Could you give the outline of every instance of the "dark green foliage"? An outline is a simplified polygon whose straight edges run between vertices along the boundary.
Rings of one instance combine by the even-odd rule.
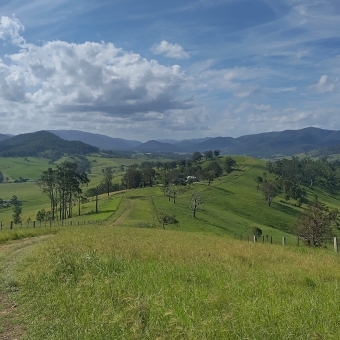
[[[0,182],[1,184],[4,180],[4,177],[2,172],[0,170]]]
[[[13,204],[13,213],[12,218],[13,216],[13,222],[16,224],[21,223],[22,206],[19,204]]]
[[[107,167],[104,169],[102,169],[103,178],[102,181],[102,185],[106,187],[107,191],[107,192],[108,197],[110,193],[110,189],[112,185],[112,181],[114,176],[113,175],[113,171],[112,167]]]
[[[233,167],[237,166],[236,165],[236,161],[232,158],[233,157],[227,156],[225,159],[224,163],[225,169],[227,173],[231,173],[233,169]]]
[[[262,231],[259,227],[255,226],[253,226],[252,229],[252,233],[256,238],[257,240],[260,236],[261,238],[262,232]]]
[[[165,225],[174,224],[178,224],[179,222],[175,217],[174,215],[169,215],[162,212],[159,215],[159,220],[161,224],[163,229],[165,229]]]
[[[205,151],[204,154],[205,160],[209,160],[213,159],[214,155],[212,150],[207,150],[209,151]]]
[[[46,209],[42,209],[38,211],[36,215],[36,220],[40,222],[44,221],[48,221],[51,220],[51,212],[49,211],[44,210]]]
[[[140,185],[142,180],[142,173],[140,170],[134,169],[128,169],[125,173],[123,177],[122,183],[125,187],[127,189],[137,188],[141,186]]]
[[[279,176],[283,193],[290,193],[292,197],[296,198],[301,197],[302,199],[305,195],[300,186],[301,185],[309,186],[312,190],[315,184],[326,189],[329,193],[334,195],[338,192],[340,185],[340,162],[327,162],[326,158],[315,161],[309,158],[300,159],[296,157],[292,157],[292,159],[283,159],[273,162],[266,163],[270,172]]]
[[[7,157],[26,157],[30,156],[35,157],[47,157],[51,155],[50,159],[55,160],[55,158],[65,153],[71,154],[84,155],[91,153],[95,153],[100,152],[98,148],[89,145],[78,141],[66,141],[57,136],[52,133],[45,131],[39,131],[39,132],[23,134],[10,138],[0,142],[0,156]]]
[[[326,241],[327,237],[332,236],[332,224],[336,222],[338,215],[338,211],[334,210],[330,211],[328,207],[316,199],[307,206],[306,210],[302,213],[293,227],[293,231],[296,236],[302,238],[309,246],[318,247],[322,246]]]
[[[199,152],[197,151],[193,153],[192,157],[192,161],[196,163],[200,162],[202,158],[202,154]]]
[[[47,194],[50,200],[51,214],[52,221],[59,213],[59,219],[64,219],[68,217],[72,217],[72,207],[73,203],[81,198],[82,191],[82,187],[88,184],[89,180],[86,173],[79,173],[78,168],[76,163],[66,161],[57,166],[55,170],[51,168],[43,172],[37,183],[40,187],[43,193]]]

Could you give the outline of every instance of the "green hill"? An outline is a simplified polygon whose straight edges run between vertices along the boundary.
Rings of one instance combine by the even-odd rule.
[[[43,156],[46,158],[60,158],[64,153],[84,155],[91,153],[95,153],[99,151],[99,149],[79,141],[66,141],[57,136],[52,133],[45,131],[38,131],[38,132],[23,134],[6,139],[0,142],[0,156],[5,157],[39,157]]]

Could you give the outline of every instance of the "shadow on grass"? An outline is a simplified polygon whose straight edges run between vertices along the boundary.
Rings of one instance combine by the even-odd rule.
[[[274,202],[273,202],[271,206],[275,209],[290,215],[296,217],[298,217],[300,214],[300,212],[293,208],[288,205],[278,203]]]
[[[116,211],[114,210],[100,210],[96,213],[95,211],[88,212],[83,215],[94,215],[98,214],[99,216],[99,214],[108,213],[112,213]]]

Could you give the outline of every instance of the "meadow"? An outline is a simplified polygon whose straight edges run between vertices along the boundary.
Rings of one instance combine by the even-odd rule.
[[[77,205],[72,220],[90,221],[101,220],[101,224],[55,227],[24,228],[20,226],[0,231],[0,335],[22,339],[287,339],[338,339],[340,318],[338,313],[340,281],[339,256],[331,249],[312,249],[305,246],[296,247],[296,240],[290,229],[303,209],[282,201],[282,197],[276,197],[269,207],[257,187],[255,178],[266,170],[264,161],[240,156],[236,158],[239,169],[210,183],[204,181],[183,187],[175,203],[163,194],[160,186],[133,189],[99,196],[99,214],[94,213],[95,201],[91,199],[81,206],[81,216],[77,217]],[[48,201],[35,183],[6,183],[0,185],[8,196],[15,193],[24,199],[24,216],[32,216],[45,205],[48,209]],[[275,244],[238,241],[239,235],[251,235],[252,226],[260,227],[265,235],[271,235]],[[99,183],[102,167],[125,164],[124,160],[96,158],[91,175],[94,183]],[[317,188],[307,193],[311,200],[315,194],[330,207],[338,207],[339,198]],[[190,203],[192,194],[197,191],[206,199],[193,219]],[[163,229],[159,218],[162,213],[174,215],[180,223],[167,225]],[[280,245],[282,236],[287,238],[287,246]],[[0,217],[4,218],[10,211],[0,211]],[[30,203],[33,196],[39,203]]]

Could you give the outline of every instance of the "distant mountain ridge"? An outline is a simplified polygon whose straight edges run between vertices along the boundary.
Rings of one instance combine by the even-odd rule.
[[[13,136],[5,134],[0,134],[0,141],[5,140]]]
[[[68,141],[79,141],[96,147],[101,149],[112,150],[127,150],[141,152],[193,152],[198,151],[203,152],[207,150],[220,150],[222,154],[243,154],[258,157],[268,157],[278,155],[284,155],[288,156],[311,151],[317,149],[331,146],[340,145],[340,131],[319,129],[319,128],[308,127],[300,130],[288,130],[277,132],[268,132],[243,136],[235,138],[231,137],[210,137],[177,141],[172,139],[150,140],[144,143],[133,140],[127,140],[120,138],[114,138],[103,135],[74,130],[62,130],[50,131],[53,135],[58,136]],[[0,142],[2,136],[7,140],[11,140],[16,137],[9,137],[5,135],[0,135]]]
[[[95,146],[101,149],[108,150],[126,150],[139,145],[143,143],[133,140],[127,140],[120,138],[115,138],[104,135],[85,132],[77,130],[50,130],[48,131],[56,135],[65,140],[72,141],[81,141],[87,144]]]
[[[65,153],[70,154],[86,155],[86,154],[99,152],[98,148],[79,141],[67,141],[47,131],[39,131],[33,133],[21,134],[4,140],[0,142],[0,156],[7,157],[36,157],[43,156],[47,158],[53,157],[57,154],[59,156]]]

